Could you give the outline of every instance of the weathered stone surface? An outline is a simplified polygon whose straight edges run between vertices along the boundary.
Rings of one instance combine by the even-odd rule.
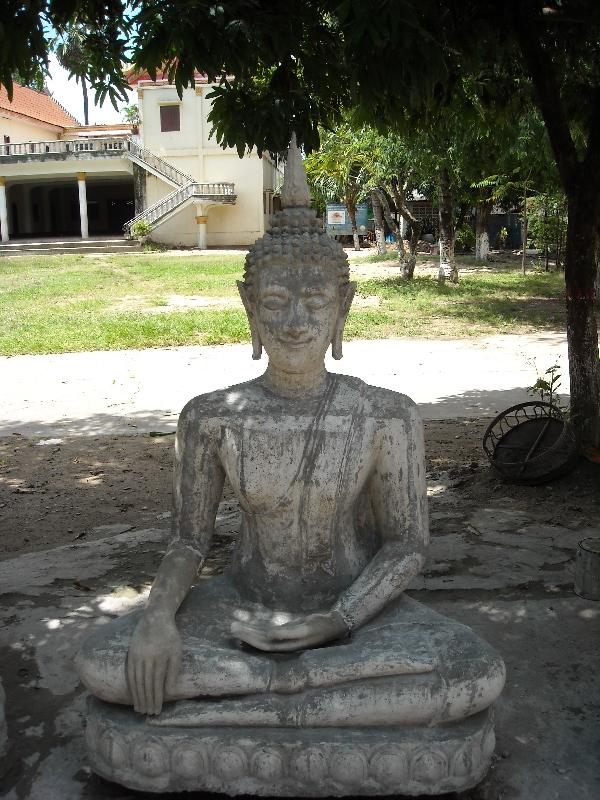
[[[6,723],[5,704],[6,697],[1,680],[0,681],[0,759],[2,759],[6,753],[8,745],[7,727]],[[2,769],[0,765],[0,776],[2,773]]]
[[[343,329],[355,289],[342,248],[326,235],[311,209],[299,151],[289,148],[284,210],[273,217],[272,229],[250,249],[239,291],[248,315],[255,359],[266,349],[270,364],[259,379],[193,398],[181,412],[176,439],[172,543],[162,562],[145,609],[99,628],[83,644],[77,659],[79,674],[92,695],[110,705],[92,705],[87,743],[96,771],[132,787],[153,791],[196,789],[271,795],[429,794],[469,788],[484,775],[494,746],[488,711],[504,685],[505,666],[497,654],[470,631],[402,595],[424,565],[429,536],[422,422],[411,399],[346,376],[326,373],[323,360],[330,345],[334,358],[341,358]],[[226,476],[241,507],[241,524],[228,574],[190,588],[208,554]]]
[[[182,662],[185,666],[166,693],[169,700],[179,700],[164,707],[161,714],[148,718],[159,734],[161,726],[228,726],[283,727],[389,727],[401,725],[439,724],[470,716],[488,707],[502,689],[505,675],[503,662],[489,646],[468,629],[404,595],[358,629],[351,638],[331,643],[325,648],[315,648],[280,656],[275,663],[272,654],[241,647],[228,631],[244,600],[227,575],[203,582],[190,591],[178,614],[177,623],[184,645]],[[125,673],[125,662],[131,637],[142,611],[124,616],[110,626],[99,628],[87,637],[78,656],[78,670],[85,684],[94,688],[95,696],[109,702],[127,704],[130,696]]]
[[[468,522],[480,533],[485,533],[488,531],[501,531],[514,532],[524,525],[530,522],[530,517],[522,511],[515,511],[504,508],[488,508],[477,509]]]
[[[185,791],[213,791],[235,795],[246,794],[276,796],[319,797],[354,795],[394,795],[400,786],[404,795],[440,794],[465,790],[477,784],[488,770],[495,743],[493,719],[489,710],[452,725],[432,728],[316,729],[285,730],[276,728],[163,728],[157,738],[155,729],[139,716],[113,705],[92,699],[89,707],[86,742],[92,768],[103,777],[137,790],[152,792]]]

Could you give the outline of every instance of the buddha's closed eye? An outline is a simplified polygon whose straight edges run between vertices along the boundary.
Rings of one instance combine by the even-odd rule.
[[[261,296],[260,302],[263,307],[268,310],[279,310],[288,306],[292,300],[291,294],[276,292],[270,292]],[[330,296],[324,293],[318,292],[311,292],[305,294],[302,298],[303,305],[309,310],[318,310],[327,307],[331,300]]]
[[[316,294],[307,296],[304,301],[306,306],[309,310],[318,310],[325,307],[330,303],[330,299],[327,295],[323,294]]]
[[[288,305],[290,301],[290,297],[288,294],[277,292],[271,292],[263,295],[260,299],[261,305],[268,310],[278,310],[283,308]]]

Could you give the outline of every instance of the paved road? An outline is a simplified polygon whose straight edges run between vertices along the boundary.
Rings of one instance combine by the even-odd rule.
[[[213,347],[195,346],[161,349],[0,358],[0,437],[16,432],[33,437],[115,434],[174,429],[180,409],[191,396],[256,377],[264,370],[267,361],[252,362],[248,344]],[[558,360],[564,370],[562,391],[568,392],[566,337],[558,332],[528,336],[498,336],[469,340],[402,340],[356,341],[346,343],[343,362],[328,361],[328,369],[358,376],[367,382],[409,394],[420,406],[424,419],[489,416],[527,398],[525,388],[536,380],[532,358],[543,371]]]

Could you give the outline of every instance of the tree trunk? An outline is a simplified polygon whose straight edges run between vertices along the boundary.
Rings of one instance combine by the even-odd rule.
[[[405,259],[403,270],[403,277],[408,278],[413,278],[415,269],[417,257],[417,248],[420,235],[420,226],[413,227],[411,224],[409,242],[409,252]]]
[[[549,247],[548,226],[547,222],[548,216],[548,198],[545,198],[544,205],[543,223],[544,237],[544,243],[545,271],[548,272],[549,270]]]
[[[441,283],[447,279],[454,283],[458,282],[458,271],[456,267],[454,250],[455,238],[453,199],[449,174],[447,168],[443,167],[440,173],[439,180],[440,200],[439,204],[440,242],[440,260],[438,278]]]
[[[493,204],[489,201],[478,201],[476,205],[475,214],[475,259],[479,261],[485,261],[489,256],[489,236],[487,228]]]
[[[89,117],[88,94],[86,79],[83,76],[81,79],[83,99],[84,123],[86,126],[89,125]]]
[[[522,235],[522,274],[525,275],[526,271],[526,255],[528,232],[528,220],[527,197],[527,184],[525,183],[524,187],[523,210]]]
[[[354,245],[354,250],[360,251],[361,249],[360,239],[358,233],[356,218],[356,207],[352,204],[348,203],[347,208],[348,212],[351,222],[352,233]]]
[[[377,251],[379,255],[385,255],[386,253],[385,235],[383,215],[381,200],[377,189],[371,191],[375,233]]]
[[[555,157],[562,185],[567,194],[568,219],[566,236],[565,267],[567,325],[572,422],[582,441],[600,447],[600,366],[597,323],[595,312],[595,290],[597,283],[597,245],[600,234],[600,193],[597,182],[600,163],[600,94],[594,93],[587,148],[584,158],[580,160],[571,132],[568,118],[561,94],[561,84],[554,62],[544,50],[536,19],[532,14],[533,5],[529,3],[516,4],[515,29],[527,69],[532,79],[540,109]]]
[[[386,221],[395,238],[398,253],[398,257],[403,267],[406,257],[405,249],[399,226],[392,216],[391,213],[387,196],[381,189],[376,189],[381,203],[383,213]]]
[[[562,266],[562,241],[560,219],[560,212],[559,207],[557,204],[556,219],[556,270],[558,271]]]
[[[600,305],[600,231],[596,237],[596,278],[595,283],[596,303]]]
[[[422,228],[421,224],[412,213],[407,206],[405,197],[406,185],[401,188],[396,178],[392,179],[392,191],[397,209],[401,216],[410,225],[409,250],[408,256],[405,253],[403,265],[403,277],[410,280],[414,275],[417,257],[417,248]]]
[[[598,205],[579,185],[580,192],[575,191],[568,200],[568,220],[565,259],[567,330],[571,400],[570,406],[572,421],[581,441],[600,447],[600,358],[598,346],[598,332],[595,303],[596,297],[597,277],[598,238],[600,232],[592,210]]]

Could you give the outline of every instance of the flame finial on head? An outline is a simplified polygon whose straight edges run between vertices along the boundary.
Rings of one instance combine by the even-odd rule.
[[[268,265],[287,266],[294,268],[311,265],[333,270],[340,285],[347,285],[349,281],[349,270],[347,257],[341,245],[324,230],[323,223],[310,206],[310,194],[301,153],[293,133],[287,156],[281,198],[282,209],[273,214],[267,231],[250,247],[246,257],[243,283],[250,298],[254,291],[257,271]]]
[[[297,144],[296,134],[292,133],[290,144],[287,153],[286,163],[284,171],[284,180],[281,192],[281,203],[283,208],[306,208],[310,207],[310,194],[301,151]]]

